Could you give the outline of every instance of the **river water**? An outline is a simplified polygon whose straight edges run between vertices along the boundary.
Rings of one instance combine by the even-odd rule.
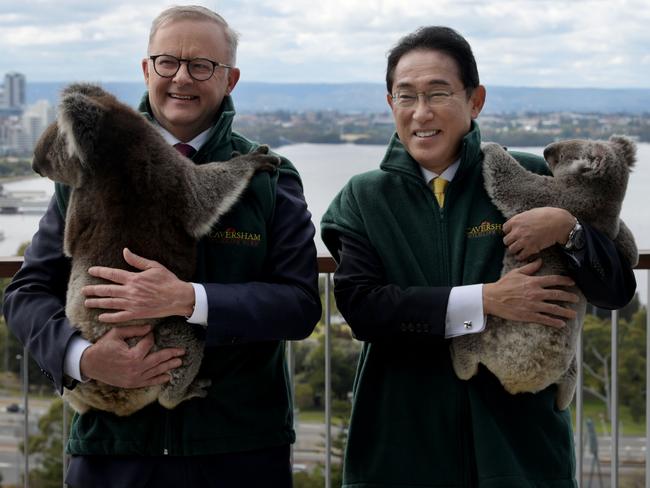
[[[297,144],[280,148],[278,152],[287,157],[294,163],[302,175],[306,198],[316,227],[331,200],[352,175],[377,168],[385,150],[385,146],[372,145],[334,144]],[[635,235],[639,249],[650,251],[650,224],[648,191],[650,193],[650,143],[638,143],[638,160],[631,176],[621,216]],[[30,240],[38,225],[39,215],[0,215],[0,229],[6,237],[0,243],[0,256],[14,255],[21,243]],[[53,191],[53,184],[47,179],[38,177],[4,184],[5,191],[11,192],[22,191],[44,191],[50,196]],[[636,274],[640,285],[641,298],[646,296],[645,287],[647,280],[645,273]],[[541,155],[544,148],[538,147],[515,148]],[[320,255],[327,252],[317,232],[316,243]]]

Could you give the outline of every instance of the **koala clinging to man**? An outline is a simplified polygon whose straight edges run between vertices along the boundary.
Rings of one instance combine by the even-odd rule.
[[[105,310],[86,308],[81,290],[84,286],[105,282],[88,274],[89,267],[96,266],[130,269],[123,257],[124,248],[161,263],[182,280],[189,281],[194,273],[197,241],[228,211],[243,193],[257,171],[274,172],[280,163],[279,157],[269,154],[268,146],[261,146],[249,154],[239,155],[228,161],[196,165],[167,144],[155,128],[142,116],[99,87],[87,84],[73,84],[63,91],[57,120],[41,136],[34,153],[33,170],[71,188],[65,218],[64,253],[71,258],[71,270],[66,299],[66,315],[85,339],[94,342],[114,326],[148,323],[154,325],[155,349],[177,347],[185,349],[182,366],[171,371],[171,381],[164,385],[133,389],[122,389],[95,381],[80,383],[72,390],[65,390],[64,396],[74,409],[81,413],[93,408],[128,415],[157,400],[163,407],[172,408],[187,399],[206,396],[209,380],[196,377],[202,360],[204,345],[195,329],[182,316],[132,321],[108,326],[97,318]]]
[[[607,141],[571,140],[554,143],[546,147],[544,155],[554,176],[543,176],[528,171],[499,145],[491,143],[483,145],[484,158],[483,169],[486,190],[492,201],[506,218],[536,207],[556,207],[566,209],[581,222],[589,224],[610,238],[633,267],[638,261],[638,253],[632,233],[619,218],[631,168],[635,164],[636,150],[634,143],[626,137],[613,136]],[[565,327],[557,329],[537,324],[516,322],[489,315],[483,333],[462,336],[452,339],[451,350],[454,369],[459,378],[468,379],[476,374],[479,363],[483,363],[500,381],[509,393],[538,392],[553,384],[558,384],[556,404],[561,410],[569,406],[575,391],[577,367],[575,356],[579,334],[586,308],[586,299],[576,286],[568,290],[579,296],[580,300],[577,304],[567,304],[578,313],[576,319],[568,321]],[[539,253],[543,264],[537,275],[567,274],[566,258],[555,245]],[[507,252],[503,261],[502,275],[523,265]]]

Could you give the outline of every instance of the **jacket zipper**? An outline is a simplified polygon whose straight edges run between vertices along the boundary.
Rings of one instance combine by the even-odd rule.
[[[170,415],[169,411],[165,409],[164,413],[165,417],[164,427],[163,442],[163,446],[162,455],[169,455],[169,445],[170,423]]]

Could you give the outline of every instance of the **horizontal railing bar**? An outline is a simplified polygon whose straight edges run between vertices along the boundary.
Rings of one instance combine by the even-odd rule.
[[[0,257],[0,278],[4,278],[13,276],[21,266],[23,259],[22,257]],[[319,273],[334,273],[336,269],[336,263],[332,257],[327,255],[318,255],[318,269]],[[635,269],[650,269],[650,250],[640,251],[639,262]]]

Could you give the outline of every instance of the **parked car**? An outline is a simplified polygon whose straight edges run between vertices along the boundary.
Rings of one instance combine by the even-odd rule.
[[[23,406],[16,403],[11,403],[5,407],[6,411],[6,412],[13,413],[22,413],[25,411],[24,410]]]

